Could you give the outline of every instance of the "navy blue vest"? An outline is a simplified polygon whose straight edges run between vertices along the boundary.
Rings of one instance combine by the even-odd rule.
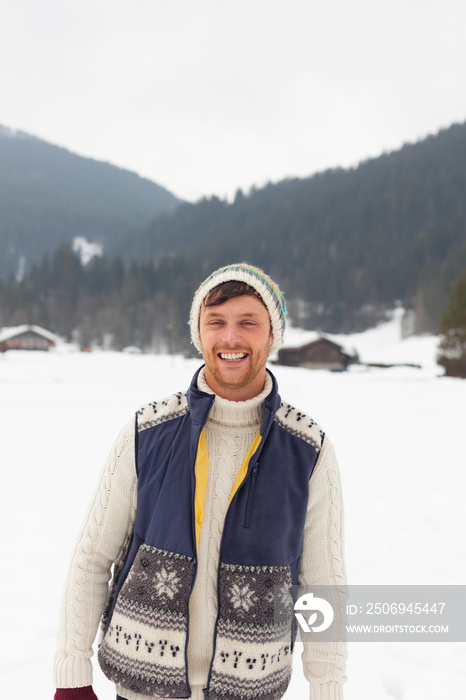
[[[206,695],[211,700],[237,700],[247,696],[275,700],[284,695],[291,674],[292,632],[291,618],[279,624],[275,618],[275,595],[281,590],[286,597],[291,585],[297,584],[311,476],[323,442],[323,432],[312,419],[281,401],[273,375],[273,389],[264,402],[260,444],[250,460],[245,478],[233,497],[226,515],[222,538],[218,579],[218,614],[215,637],[215,647]],[[138,502],[133,539],[120,575],[99,657],[104,672],[121,687],[138,694],[162,698],[190,698],[186,658],[188,626],[188,605],[196,571],[196,548],[194,524],[195,463],[199,439],[215,397],[197,390],[197,373],[186,395],[181,393],[143,407],[136,415],[136,465],[138,477]]]

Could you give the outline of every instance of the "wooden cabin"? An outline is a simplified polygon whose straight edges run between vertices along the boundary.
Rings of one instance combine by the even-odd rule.
[[[19,350],[36,350],[47,351],[56,345],[58,338],[50,332],[38,326],[32,325],[23,325],[15,327],[0,329],[0,352],[4,352],[11,349]]]
[[[278,353],[278,364],[297,367],[303,367],[313,369],[343,370],[347,368],[352,358],[349,354],[344,351],[342,346],[323,336],[300,347],[293,348],[287,347],[281,348]]]

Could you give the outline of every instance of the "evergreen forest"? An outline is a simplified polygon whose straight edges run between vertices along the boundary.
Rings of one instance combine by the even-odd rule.
[[[415,312],[415,332],[436,331],[454,283],[466,265],[466,124],[456,124],[426,139],[348,169],[334,169],[305,178],[286,180],[244,193],[239,190],[231,203],[212,197],[193,203],[183,203],[107,240],[104,254],[84,266],[68,242],[48,250],[40,262],[35,262],[21,280],[11,274],[0,282],[0,326],[34,322],[86,346],[94,344],[118,348],[134,343],[143,349],[189,351],[188,313],[193,291],[209,272],[223,264],[245,260],[264,268],[276,279],[285,292],[291,318],[296,325],[335,333],[362,330],[381,321],[398,302]]]
[[[0,126],[0,277],[5,277],[11,271],[20,276],[35,263],[40,263],[45,253],[52,251],[65,242],[71,243],[77,236],[104,245],[122,235],[136,232],[151,219],[162,212],[174,210],[180,200],[162,187],[133,173],[106,163],[79,156],[35,137]]]

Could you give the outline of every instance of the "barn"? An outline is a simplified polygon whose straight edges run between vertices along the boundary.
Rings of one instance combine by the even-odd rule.
[[[11,349],[32,350],[37,350],[48,351],[51,347],[55,347],[58,341],[58,337],[46,330],[36,325],[22,325],[20,326],[12,327],[0,329],[0,352],[4,352]]]
[[[280,349],[278,355],[278,364],[283,365],[316,369],[343,370],[346,369],[353,358],[351,355],[344,351],[343,347],[337,343],[323,336],[300,347],[285,347]]]

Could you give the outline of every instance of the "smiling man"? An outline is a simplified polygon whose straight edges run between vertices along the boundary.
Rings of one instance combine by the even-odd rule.
[[[154,698],[192,698],[196,700],[278,700],[285,694],[291,675],[294,641],[289,629],[279,639],[274,633],[273,590],[294,585],[344,585],[345,579],[342,539],[342,503],[338,468],[331,442],[314,420],[281,400],[275,378],[266,366],[268,357],[282,345],[285,322],[285,302],[277,285],[259,269],[242,262],[219,269],[204,281],[194,296],[190,316],[191,340],[203,356],[204,365],[197,371],[186,394],[180,392],[141,408],[120,433],[106,464],[72,559],[63,602],[55,664],[56,700],[95,700],[92,684],[92,645],[101,618],[103,635],[98,656],[102,671],[116,684],[117,698],[131,700]],[[346,652],[342,643],[304,644],[303,667],[312,700],[342,700]]]
[[[200,321],[200,333],[202,354],[205,362],[205,378],[208,385],[218,396],[233,401],[244,401],[252,398],[260,393],[264,387],[266,372],[266,364],[273,338],[269,316],[265,305],[255,296],[243,292],[240,296],[228,297],[228,289],[237,289],[239,285],[232,283],[225,283],[226,289],[219,289],[218,293],[212,292],[201,308]]]

